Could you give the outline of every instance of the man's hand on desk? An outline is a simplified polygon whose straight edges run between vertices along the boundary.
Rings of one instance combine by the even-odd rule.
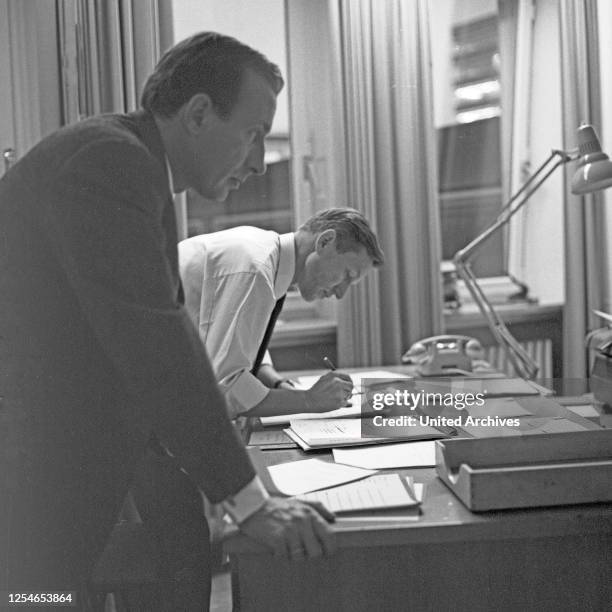
[[[325,412],[337,409],[347,405],[349,399],[353,388],[353,383],[349,375],[334,370],[326,373],[306,392],[306,412]]]
[[[307,504],[296,500],[270,497],[260,509],[240,524],[240,531],[272,550],[276,556],[297,560],[332,554],[336,549],[335,535],[327,522],[333,520],[333,515],[323,508]]]

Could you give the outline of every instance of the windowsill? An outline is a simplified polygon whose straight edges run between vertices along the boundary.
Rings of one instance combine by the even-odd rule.
[[[519,301],[495,304],[494,309],[501,316],[505,323],[520,323],[528,320],[533,321],[537,319],[548,320],[553,316],[559,316],[562,312],[563,304],[548,304],[532,303],[525,301]],[[484,322],[484,316],[475,303],[462,304],[458,309],[451,311],[445,310],[444,314],[444,318],[447,330],[450,328],[455,331],[464,327],[469,327],[480,322]]]

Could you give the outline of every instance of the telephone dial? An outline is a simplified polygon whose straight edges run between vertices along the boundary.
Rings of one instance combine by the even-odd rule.
[[[468,336],[456,335],[440,335],[423,339],[415,343],[401,358],[402,363],[416,365],[418,374],[424,376],[436,376],[457,374],[457,370],[472,372],[473,359],[482,359],[483,350],[478,340]]]

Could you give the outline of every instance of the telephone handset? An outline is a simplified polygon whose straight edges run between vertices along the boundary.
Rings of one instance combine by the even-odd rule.
[[[454,370],[472,371],[472,361],[483,357],[483,351],[479,341],[469,336],[455,335],[440,335],[423,339],[415,343],[402,357],[402,363],[417,365],[417,372],[423,376],[429,376],[452,375]]]

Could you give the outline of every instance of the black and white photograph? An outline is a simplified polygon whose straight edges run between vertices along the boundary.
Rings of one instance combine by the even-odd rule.
[[[612,3],[608,0],[0,0],[0,609],[105,612],[606,612],[612,608],[612,63]]]

